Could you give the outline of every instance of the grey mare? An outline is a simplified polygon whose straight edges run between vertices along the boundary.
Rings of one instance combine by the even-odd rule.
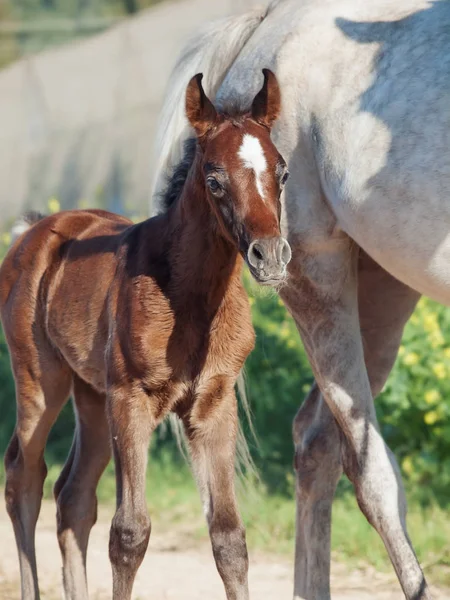
[[[154,193],[159,192],[166,170],[179,161],[182,141],[188,136],[182,94],[188,78],[200,70],[205,73],[205,88],[223,110],[248,107],[262,81],[261,68],[268,67],[276,73],[282,90],[283,111],[274,133],[274,141],[287,161],[291,175],[284,196],[283,225],[293,250],[288,284],[279,292],[296,321],[317,381],[295,418],[294,432],[297,485],[297,522],[294,596],[298,599],[323,600],[330,598],[330,522],[332,501],[339,478],[344,471],[353,483],[361,510],[383,539],[407,600],[418,600],[432,597],[408,536],[405,522],[406,504],[398,465],[379,432],[372,398],[380,392],[394,363],[405,324],[422,293],[450,305],[450,2],[414,0],[278,0],[262,10],[255,10],[208,26],[196,36],[184,50],[172,74],[159,126],[158,167]]]

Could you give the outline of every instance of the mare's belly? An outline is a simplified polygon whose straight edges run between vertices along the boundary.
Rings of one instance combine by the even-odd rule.
[[[373,259],[396,278],[420,293],[444,304],[450,305],[450,207],[445,206],[441,211],[428,204],[426,199],[409,204],[405,207],[388,205],[389,199],[379,200],[377,208],[363,206],[354,221],[346,224],[345,230]]]

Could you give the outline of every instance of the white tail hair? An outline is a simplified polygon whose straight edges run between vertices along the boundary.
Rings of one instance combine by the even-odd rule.
[[[236,472],[242,479],[251,477],[258,480],[257,471],[249,449],[248,444],[240,421],[239,419],[238,426],[236,453]],[[246,391],[244,370],[242,370],[236,383],[238,394],[238,398],[247,420],[251,436],[256,445],[259,446],[257,436],[252,422],[251,411]],[[170,427],[175,438],[179,449],[183,457],[190,463],[190,460],[186,449],[187,445],[182,421],[172,412],[169,416],[169,421]]]
[[[170,76],[157,129],[154,162],[155,166],[150,210],[154,214],[159,211],[160,196],[165,186],[167,175],[180,161],[183,155],[183,144],[190,134],[190,130],[185,114],[184,96],[188,82],[197,72],[204,72],[203,86],[208,97],[213,100],[224,78],[241,51],[267,14],[267,8],[257,8],[240,15],[218,20],[208,24],[196,34],[184,48]]]
[[[13,225],[11,231],[11,245],[26,231],[33,225],[38,221],[42,219],[45,215],[35,211],[29,211],[23,215],[18,218]]]

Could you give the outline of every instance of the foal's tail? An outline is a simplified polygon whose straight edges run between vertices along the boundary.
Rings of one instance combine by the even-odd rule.
[[[235,466],[237,474],[244,479],[258,479],[258,473],[250,452],[246,437],[240,419],[238,421],[238,429],[236,451],[236,464]],[[252,420],[251,411],[247,395],[243,369],[238,378],[236,386],[237,388],[239,401],[247,422],[251,437],[258,447],[259,444]],[[170,427],[182,454],[187,461],[189,460],[186,450],[186,441],[184,433],[184,429],[181,421],[174,413],[170,413]]]
[[[23,215],[18,218],[15,222],[11,230],[11,243],[13,243],[26,231],[33,225],[45,217],[43,214],[36,211],[29,211]]]
[[[238,425],[237,450],[237,461],[236,468],[238,473],[256,477],[258,476],[257,470],[251,455],[245,434],[240,419]],[[244,369],[242,369],[237,381],[237,385],[238,397],[246,419],[249,430],[250,437],[258,448],[259,443],[253,423],[250,405],[246,391],[246,387]]]
[[[159,211],[158,201],[166,182],[166,176],[180,161],[183,155],[183,144],[190,134],[185,112],[184,94],[189,81],[197,72],[204,72],[203,86],[208,96],[214,98],[220,85],[241,51],[267,14],[267,8],[251,10],[243,14],[222,19],[208,24],[194,36],[183,49],[171,74],[166,91],[157,131],[154,161],[155,166],[151,204],[150,209],[154,214]]]

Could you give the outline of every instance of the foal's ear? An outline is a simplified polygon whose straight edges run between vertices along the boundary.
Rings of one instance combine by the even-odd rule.
[[[252,105],[252,118],[256,121],[270,129],[271,129],[279,115],[281,110],[281,94],[277,79],[273,72],[268,69],[263,69],[264,78],[264,82],[263,86],[255,98]]]
[[[205,135],[214,125],[217,119],[217,112],[212,103],[205,94],[202,84],[203,74],[199,73],[192,78],[187,86],[185,103],[186,107],[186,115],[189,122],[196,132],[198,137]]]

